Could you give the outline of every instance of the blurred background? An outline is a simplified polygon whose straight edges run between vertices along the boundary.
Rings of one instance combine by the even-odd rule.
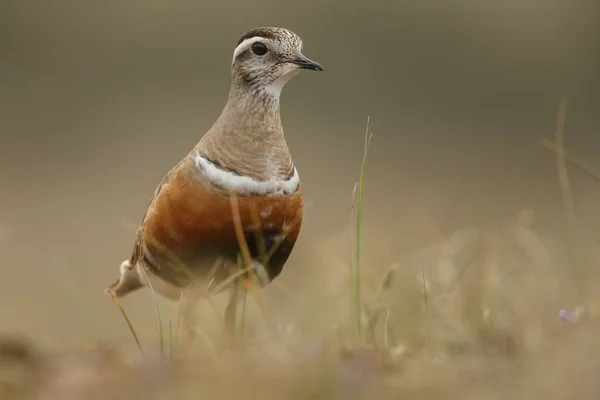
[[[280,280],[293,289],[295,276],[311,281],[308,262],[319,248],[346,260],[353,186],[359,174],[367,116],[374,136],[368,157],[365,202],[365,259],[375,263],[391,263],[403,254],[465,227],[491,228],[505,224],[525,208],[534,211],[533,229],[543,236],[563,241],[566,224],[553,153],[539,146],[538,138],[554,136],[557,105],[563,96],[569,99],[566,133],[566,148],[594,163],[600,153],[600,64],[598,58],[599,35],[594,2],[558,0],[458,1],[308,0],[286,3],[271,1],[168,1],[110,0],[106,2],[5,0],[0,3],[0,322],[3,331],[90,341],[130,336],[119,313],[103,291],[117,276],[119,263],[130,255],[136,227],[155,188],[165,174],[200,139],[220,113],[228,93],[231,56],[239,36],[255,26],[284,26],[303,37],[305,54],[325,66],[325,73],[302,73],[287,85],[282,97],[282,116],[287,139],[303,181],[307,205],[302,235]],[[571,168],[579,233],[594,242],[598,237],[600,186]],[[152,321],[152,304],[148,292],[140,292],[123,300],[133,319]]]

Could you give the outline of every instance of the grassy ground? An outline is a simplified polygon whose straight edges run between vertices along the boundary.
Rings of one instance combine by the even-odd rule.
[[[361,257],[362,203],[365,199],[365,154],[371,137],[367,130],[364,161],[354,194],[349,254],[331,254],[326,243],[305,280],[299,280],[297,287],[285,287],[277,281],[263,291],[251,290],[243,307],[234,337],[225,334],[216,316],[223,308],[207,301],[198,308],[195,341],[184,341],[175,313],[157,306],[157,324],[150,333],[131,325],[136,337],[127,344],[104,344],[90,347],[49,345],[10,337],[0,338],[0,399],[185,399],[189,398],[326,399],[408,398],[415,399],[593,399],[600,397],[600,387],[596,382],[600,345],[595,335],[600,326],[596,279],[600,250],[595,244],[581,241],[571,226],[564,242],[541,237],[530,227],[536,215],[527,209],[503,226],[493,230],[463,229],[426,247],[398,257],[393,265],[366,264]],[[570,161],[600,183],[600,175],[589,165],[563,149],[563,125],[566,107],[560,108],[555,139],[540,142],[557,155],[558,174],[569,221],[574,218],[566,164]]]

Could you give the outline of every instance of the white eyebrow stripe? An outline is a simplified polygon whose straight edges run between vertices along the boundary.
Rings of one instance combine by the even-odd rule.
[[[258,42],[267,41],[268,39],[259,36],[255,36],[255,37],[250,38],[243,41],[235,48],[233,55],[232,64],[238,56],[252,46],[253,44]]]

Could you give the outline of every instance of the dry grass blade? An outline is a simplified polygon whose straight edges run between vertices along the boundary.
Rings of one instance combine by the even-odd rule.
[[[564,98],[560,103],[558,107],[556,119],[556,129],[555,138],[557,170],[560,188],[565,207],[566,220],[567,224],[568,244],[569,257],[571,262],[573,274],[575,281],[579,284],[581,289],[585,279],[581,272],[580,247],[576,229],[575,214],[575,209],[569,177],[567,170],[565,152],[565,126],[568,101]]]
[[[242,283],[246,289],[254,298],[261,311],[263,317],[267,326],[272,333],[277,334],[270,312],[267,301],[261,286],[258,282],[256,275],[252,275],[251,280],[243,280]]]
[[[136,332],[129,318],[128,317],[126,312],[116,297],[116,296],[113,295],[111,296],[114,302],[119,309],[127,324],[134,338],[134,339],[142,357],[144,357],[144,355],[142,347],[140,341]]]
[[[593,165],[591,163],[559,146],[554,142],[545,138],[540,138],[539,141],[540,145],[558,154],[560,154],[567,160],[582,171],[589,175],[591,178],[600,183],[600,171]]]
[[[424,300],[425,312],[426,330],[427,334],[426,339],[429,343],[430,337],[430,326],[429,303],[427,285],[427,281],[425,276],[425,272],[423,264],[421,262],[421,271],[422,285]]]
[[[230,200],[232,215],[236,237],[243,261],[242,265],[240,265],[240,261],[238,256],[238,270],[244,270],[248,271],[249,276],[253,276],[253,266],[251,254],[244,233],[239,210],[239,204],[235,192],[230,192]],[[235,337],[235,332],[237,308],[237,304],[232,304],[232,322],[233,326],[231,327],[234,331],[233,333]],[[234,282],[235,288],[232,290],[235,290],[237,294],[239,282]],[[235,303],[238,300],[234,300]]]
[[[370,118],[368,116],[365,134],[364,148],[358,185],[353,192],[356,194],[356,226],[354,234],[355,238],[354,259],[354,269],[351,281],[352,285],[351,290],[351,313],[354,321],[355,333],[359,339],[362,335],[362,320],[361,267],[361,236],[363,213],[363,203],[365,180],[366,159],[369,146],[373,134],[369,132]]]
[[[239,205],[236,194],[232,192],[230,195],[230,200],[232,212],[233,222],[237,240],[240,248],[243,259],[247,267],[252,265],[252,261],[251,254],[247,243],[244,234],[243,228],[241,222],[241,218],[239,210]]]
[[[564,153],[560,151],[556,153],[557,170],[561,191],[565,205],[567,220],[572,230],[575,219],[575,215],[574,204],[569,177],[565,160]],[[567,100],[562,100],[559,106],[557,114],[556,123],[555,144],[560,149],[564,149],[564,132],[566,117],[566,113],[568,104]]]
[[[162,318],[158,301],[158,297],[155,291],[147,273],[146,274],[145,268],[140,268],[144,275],[154,299],[156,313],[157,315],[157,320],[159,332],[160,347],[160,351],[161,361],[164,361],[165,352],[164,345],[164,338],[163,329]]]
[[[231,284],[237,279],[241,277],[245,274],[249,272],[254,267],[250,266],[249,268],[247,267],[240,269],[231,274],[212,289],[209,293],[219,293],[225,289],[225,288]]]

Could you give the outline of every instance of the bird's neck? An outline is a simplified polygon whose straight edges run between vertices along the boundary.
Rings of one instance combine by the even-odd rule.
[[[228,100],[220,116],[207,134],[203,137],[198,146],[199,153],[227,170],[259,180],[278,179],[287,179],[294,173],[294,166],[284,136],[279,107],[280,90],[268,87],[264,88],[253,87],[233,79]]]

